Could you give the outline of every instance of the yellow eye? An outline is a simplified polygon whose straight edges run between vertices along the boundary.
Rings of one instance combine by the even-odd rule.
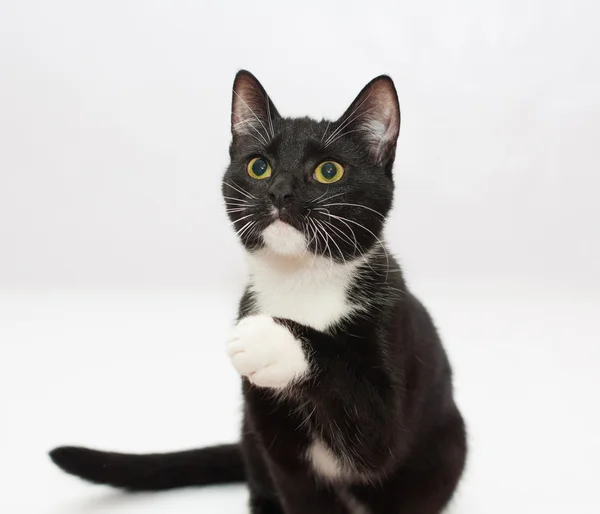
[[[333,183],[338,181],[343,177],[344,171],[343,166],[338,163],[334,161],[325,161],[317,166],[314,173],[314,177],[317,181],[321,183],[328,184]]]
[[[271,167],[268,162],[264,158],[260,157],[255,157],[248,163],[247,168],[248,175],[253,178],[258,180],[265,179],[271,176],[272,171]]]

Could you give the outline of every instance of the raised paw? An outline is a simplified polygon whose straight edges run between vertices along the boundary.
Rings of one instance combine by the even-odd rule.
[[[272,317],[265,315],[255,315],[244,318],[236,326],[226,348],[236,370],[257,386],[281,389],[286,387],[293,381],[301,378],[308,373],[309,365],[300,341],[285,327],[277,323]]]

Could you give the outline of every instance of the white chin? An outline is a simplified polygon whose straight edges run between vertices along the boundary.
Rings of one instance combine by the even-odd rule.
[[[267,248],[277,254],[290,257],[299,256],[305,253],[307,248],[307,241],[304,235],[299,231],[290,225],[279,220],[277,220],[267,227],[262,233],[263,240]]]

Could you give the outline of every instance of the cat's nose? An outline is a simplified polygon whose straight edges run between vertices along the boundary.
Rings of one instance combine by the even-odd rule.
[[[283,207],[291,202],[295,195],[293,186],[290,180],[287,180],[283,177],[278,177],[273,183],[269,189],[269,197],[274,205],[279,208]]]

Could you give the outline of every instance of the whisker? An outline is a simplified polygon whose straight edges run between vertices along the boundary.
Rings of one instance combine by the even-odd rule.
[[[225,196],[224,194],[223,198],[230,200],[235,201],[242,203],[250,204],[251,203],[247,200],[242,199],[235,197]]]
[[[357,226],[370,233],[376,240],[385,253],[387,270],[389,270],[389,256],[382,241],[369,229],[363,225],[347,218],[332,214],[327,211],[329,216],[336,219],[340,220],[344,220]],[[387,273],[386,275],[386,282],[387,280]],[[319,208],[315,210],[319,210]]]
[[[311,262],[311,267],[312,267],[315,261],[317,256],[320,252],[320,247],[318,235],[316,228],[316,226],[313,219],[309,219],[308,221],[310,222],[313,229],[314,234],[315,246],[315,250],[313,258]]]
[[[256,197],[250,193],[234,181],[232,179],[231,183],[235,185],[240,191],[242,193],[244,193],[250,196],[251,198],[256,200]]]
[[[356,130],[352,130],[344,132],[335,137],[335,138],[325,145],[325,148],[332,144],[339,139],[352,133],[359,132],[364,132],[364,130],[362,129],[354,129]]]
[[[223,183],[227,185],[233,189],[247,198],[256,200],[257,199],[253,195],[246,191],[234,182],[232,180],[233,184],[225,181]]]
[[[357,241],[353,242],[351,238],[342,230],[334,225],[334,224],[330,222],[325,220],[320,220],[324,223],[329,226],[338,233],[342,235],[349,243],[353,245],[354,249],[354,254],[355,254],[359,253],[359,249],[357,245]]]
[[[333,267],[333,263],[334,261],[331,249],[329,243],[329,237],[326,230],[323,229],[322,225],[320,225],[318,220],[313,220],[317,223],[315,225],[319,232],[320,233],[325,235],[324,242],[325,246],[325,250],[328,252],[330,261],[329,272],[329,281],[331,278]]]
[[[257,204],[251,203],[243,202],[236,200],[227,200],[224,204],[228,207],[253,207]]]
[[[345,264],[346,264],[346,260],[341,249],[337,243],[336,243],[335,239],[331,233],[331,236],[327,233],[326,227],[322,224],[320,220],[316,221],[321,225],[323,229],[329,237],[330,236],[332,242],[336,247],[344,263]]]
[[[323,142],[323,140],[330,126],[331,122],[331,120],[329,120],[320,141]]]
[[[305,420],[300,423],[301,424],[295,429],[298,430],[304,425],[308,423],[310,419],[316,411],[317,409],[317,405],[315,405],[310,413],[306,416]]]
[[[252,213],[245,216],[243,216],[234,220],[229,224],[234,225],[237,223],[254,215],[254,213]]]
[[[255,205],[233,202],[235,201],[227,201],[225,204],[226,208],[245,208],[249,209],[255,207]]]
[[[310,227],[309,222],[308,216],[307,215],[303,215],[303,217],[305,221],[306,222],[302,224],[302,227],[303,231],[308,231]],[[310,246],[313,240],[314,236],[313,235],[306,243],[305,249],[304,250],[302,254],[302,257],[308,252],[310,251]]]
[[[251,227],[246,235],[249,237],[255,235],[258,230],[259,230],[260,226],[257,222],[256,224],[255,224]]]
[[[256,204],[250,204],[237,202],[232,200],[229,200],[225,202],[226,209],[227,208],[252,208],[256,206]]]
[[[266,102],[268,119],[270,128],[271,130],[271,138],[272,140],[275,136],[270,109],[270,100],[267,94],[265,100]]]
[[[373,91],[372,89],[366,97],[347,117],[341,124],[332,134],[329,138],[329,139],[346,126],[347,126],[347,124],[351,122],[350,119],[354,114],[369,98],[372,95]],[[367,112],[372,109],[368,109],[370,110],[364,111]],[[327,141],[325,144],[327,145]]]
[[[329,191],[329,187],[327,187],[327,188],[322,195],[321,194],[318,198],[311,202],[312,203],[318,203],[318,201],[324,197]]]
[[[252,221],[247,222],[236,234],[238,237],[242,238],[242,237],[246,231],[247,232],[256,222],[251,220]]]
[[[385,219],[385,216],[377,211],[369,207],[360,204],[348,203],[333,203],[329,204],[322,204],[323,207],[336,206],[351,206],[363,208],[368,210],[376,214],[382,218],[383,219]]]
[[[345,225],[350,231],[354,239],[354,243],[355,247],[360,249],[360,251],[363,251],[362,247],[359,244],[355,233],[353,229],[349,224],[342,220],[338,219],[337,221],[338,221]],[[326,211],[327,215],[331,217],[331,215],[329,209],[319,208],[314,210]]]
[[[246,227],[252,223],[252,221],[250,221],[246,223],[242,228],[237,231],[236,230],[236,235],[238,235],[239,236],[241,231],[245,229]]]
[[[353,116],[351,115],[335,129],[325,142],[325,145],[329,144],[330,141],[338,134],[345,129],[348,125],[356,120],[372,111],[374,109],[369,109],[359,113]]]
[[[345,192],[341,192],[336,194],[335,194],[323,199],[318,202],[318,205],[322,204],[323,202],[328,201],[339,196],[346,194]],[[319,198],[321,198],[320,196]],[[318,198],[317,200],[319,200]]]
[[[325,147],[331,144],[332,140],[342,131],[352,123],[357,120],[366,115],[374,109],[369,109],[365,111],[357,114],[353,117],[349,119],[338,127],[329,137],[325,143]]]

